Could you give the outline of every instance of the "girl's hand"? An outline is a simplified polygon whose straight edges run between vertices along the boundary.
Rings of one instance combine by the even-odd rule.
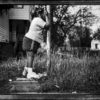
[[[45,6],[44,11],[44,15],[47,16],[48,16],[47,8]]]
[[[43,42],[42,44],[41,42],[41,48],[44,48],[42,49],[47,50],[47,44]]]
[[[45,9],[44,11],[44,15],[47,16],[48,16],[48,13]]]

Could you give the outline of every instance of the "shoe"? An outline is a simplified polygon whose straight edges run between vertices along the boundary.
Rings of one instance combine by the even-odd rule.
[[[34,78],[37,79],[41,78],[41,75],[37,74],[36,73],[32,71],[32,68],[28,68],[28,71],[27,78],[30,79]]]
[[[41,78],[41,75],[39,75],[34,72],[30,73],[28,73],[27,76],[28,79],[32,79],[33,78],[37,79]]]
[[[47,73],[45,72],[43,73],[39,73],[39,74],[41,77],[46,76],[47,76]]]
[[[28,68],[26,67],[24,67],[24,69],[22,73],[23,76],[26,76]]]

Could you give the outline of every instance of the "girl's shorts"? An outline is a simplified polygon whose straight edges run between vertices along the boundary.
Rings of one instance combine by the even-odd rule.
[[[23,50],[28,51],[32,51],[33,53],[37,53],[38,48],[40,47],[40,43],[37,42],[33,40],[26,37],[24,37],[23,40],[22,46]]]

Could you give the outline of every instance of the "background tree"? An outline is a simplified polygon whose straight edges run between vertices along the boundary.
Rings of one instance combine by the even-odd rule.
[[[72,30],[69,34],[70,42],[71,46],[76,47],[90,47],[91,41],[92,38],[90,37],[91,33],[91,29],[90,28],[85,26],[83,27],[79,26],[75,26],[73,30],[72,28]]]
[[[100,40],[100,28],[98,28],[98,30],[94,33],[93,38],[96,39]]]
[[[74,31],[75,28],[78,32],[75,33],[76,32],[73,32],[73,36],[78,38],[82,38],[80,39],[84,38],[82,36],[88,36],[89,38],[90,33],[90,29],[88,27],[92,25],[95,21],[97,17],[91,13],[90,9],[87,5],[86,7],[81,6],[83,7],[79,7],[79,8],[74,14],[70,13],[72,12],[68,10],[70,9],[68,8],[73,7],[71,8],[76,7],[78,6],[64,5],[56,5],[58,6],[54,6],[54,16],[56,16],[58,20],[58,24],[57,22],[58,27],[60,27],[60,28],[63,32],[60,31],[60,32],[57,31],[56,35],[61,37],[58,38],[62,37],[63,41],[62,44],[63,44],[65,37],[66,39],[66,34],[69,35],[70,35],[70,31]],[[82,28],[81,29],[78,31],[78,28]],[[82,40],[81,42],[83,44],[84,44]],[[80,27],[75,27],[78,26]],[[86,41],[86,37],[85,38]],[[84,46],[86,46],[85,44]],[[82,31],[83,30],[85,31]]]

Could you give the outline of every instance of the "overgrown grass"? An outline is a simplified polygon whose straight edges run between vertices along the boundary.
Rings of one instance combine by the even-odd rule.
[[[78,57],[69,57],[61,58],[57,56],[53,55],[52,56],[51,63],[50,74],[49,78],[45,81],[43,82],[41,86],[42,86],[41,90],[43,91],[41,92],[47,92],[52,91],[52,88],[57,91],[62,92],[71,92],[75,91],[80,92],[92,92],[94,93],[99,91],[99,86],[100,88],[99,82],[100,84],[99,80],[100,76],[99,72],[100,74],[100,57],[94,57],[96,58],[92,57],[84,56],[83,57],[79,59]]]
[[[25,67],[25,59],[23,59],[19,61],[18,61],[14,58],[10,58],[6,61],[2,61],[2,63],[0,63],[0,81],[4,80],[15,79],[21,75],[21,70],[22,72],[24,65]]]
[[[41,87],[39,91],[42,92],[71,92],[75,91],[80,92],[89,92],[95,93],[100,92],[99,87],[100,89],[100,57],[98,56],[92,57],[85,55],[82,57],[81,58],[73,56],[68,56],[68,55],[63,57],[56,54],[52,54],[51,57],[51,66],[49,72],[50,73],[48,77],[42,78],[39,81]],[[0,80],[7,79],[14,79],[17,77],[21,77],[21,75],[24,65],[25,67],[25,63],[26,59],[24,58],[23,58],[18,62],[17,63],[16,59],[11,58],[5,62],[2,62],[0,65]],[[46,60],[46,55],[41,56],[43,57],[37,56],[36,55],[33,66],[35,67],[35,71],[38,73],[41,73],[47,69],[46,63],[47,59]],[[4,70],[4,71],[2,70],[3,68]]]

